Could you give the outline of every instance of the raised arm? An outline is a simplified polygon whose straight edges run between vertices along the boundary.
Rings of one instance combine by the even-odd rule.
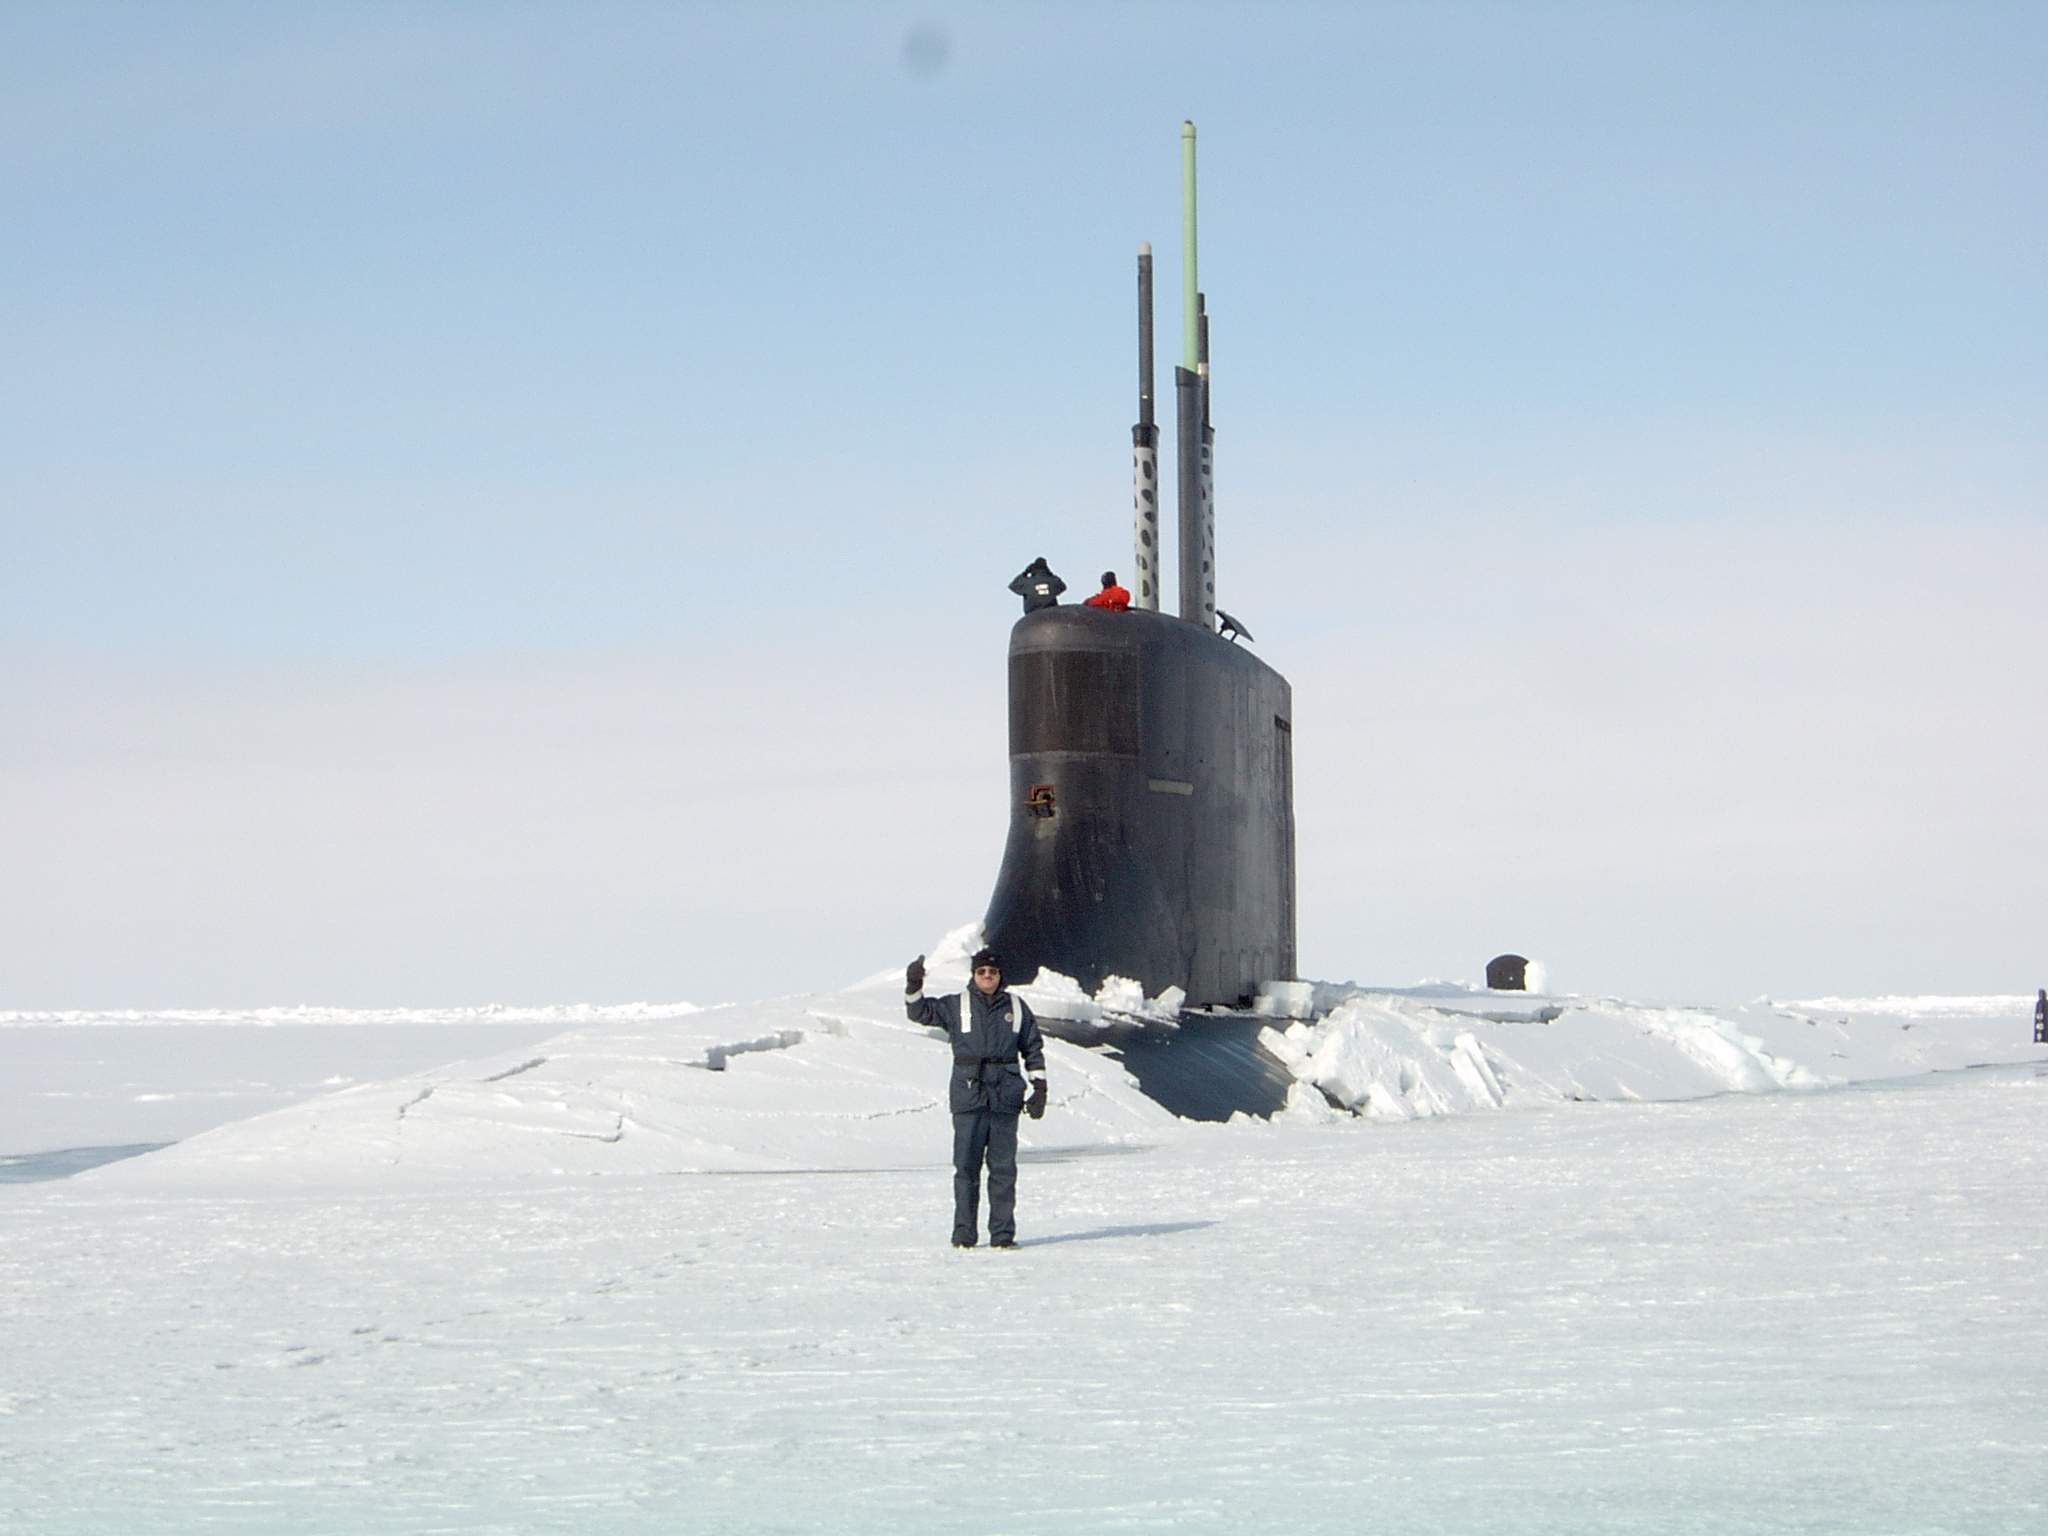
[[[956,1021],[958,1000],[951,997],[929,998],[923,994],[924,958],[921,954],[906,969],[906,1014],[911,1021],[926,1026],[952,1030]]]

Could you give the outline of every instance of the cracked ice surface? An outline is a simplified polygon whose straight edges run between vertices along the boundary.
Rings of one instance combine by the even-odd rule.
[[[0,1191],[0,1312],[8,1321],[0,1401],[0,1527],[27,1532],[771,1532],[1348,1532],[1387,1525],[1462,1533],[1935,1532],[2033,1536],[2048,1516],[2039,1459],[2048,1380],[2036,1298],[2048,1255],[2046,1078],[2023,1066],[1843,1090],[1456,1116],[1415,1123],[1191,1127],[1116,1148],[1053,1115],[1022,1172],[1019,1252],[949,1250],[942,1119],[916,1114],[915,1166],[749,1176],[417,1181],[374,1177],[297,1193],[266,1164],[218,1190],[104,1175]],[[579,1057],[551,1047],[547,1066],[500,1081],[466,1107],[493,1150],[530,1134],[481,1102]],[[632,1049],[618,1043],[550,1081],[631,1079]],[[675,1074],[705,1085],[796,1060],[795,1049]],[[273,1134],[273,1158],[313,1144]],[[408,1113],[438,1112],[445,1085]]]
[[[1294,984],[1267,1009],[1301,1079],[1279,1121],[1196,1127],[1165,1116],[1107,1056],[1049,1041],[1053,1111],[1024,1129],[1019,1252],[951,1251],[945,1042],[902,1020],[899,973],[844,992],[658,1016],[607,1016],[458,1063],[320,1097],[57,1183],[0,1187],[0,1529],[38,1532],[889,1532],[1346,1532],[1389,1524],[1455,1532],[2037,1532],[2048,1517],[2040,1460],[2048,1365],[2035,1314],[2048,1241],[2042,1202],[2048,1056],[2017,1011],[1898,998],[1679,1010],[1605,1000]]]
[[[304,1186],[390,1181],[922,1166],[950,1157],[950,1123],[944,1098],[949,1059],[943,1037],[904,1019],[900,974],[846,992],[795,996],[655,1018],[616,1017],[499,1054],[352,1088],[210,1130],[149,1156],[95,1171],[88,1176],[131,1187]],[[1048,1063],[1059,1145],[1111,1146],[1170,1133],[1175,1119],[1143,1096],[1115,1060],[1049,1040]],[[1051,1133],[1026,1120],[1021,1142],[1028,1148],[1049,1144]]]

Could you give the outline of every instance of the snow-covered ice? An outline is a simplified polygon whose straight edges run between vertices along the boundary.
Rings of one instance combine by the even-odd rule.
[[[1653,1006],[1608,999],[1558,998],[1449,987],[1385,990],[1292,983],[1270,988],[1259,1009],[1275,1021],[1263,1038],[1268,1048],[1338,1107],[1377,1119],[1401,1119],[1567,1100],[1687,1099],[1719,1092],[1821,1087],[2015,1060],[2031,1052],[2028,1000],[2020,997],[1972,999],[1910,998],[1776,1002],[1764,998],[1730,1009]]]
[[[950,1250],[943,1042],[903,1021],[895,970],[840,992],[689,1011],[589,1013],[466,1060],[343,1087],[63,1181],[0,1188],[0,1529],[30,1531],[1231,1531],[1240,1530],[2037,1532],[2048,1518],[2048,1355],[2034,1314],[2048,1256],[2041,1190],[2048,1065],[2019,999],[1844,999],[1692,1009],[1435,988],[1275,987],[1262,1006],[1298,1080],[1293,1109],[1271,1122],[1179,1122],[1142,1096],[1109,1054],[1051,1042],[1052,1113],[1026,1125],[1017,1253]],[[35,1091],[10,1069],[0,1109]],[[216,1015],[177,1026],[238,1038]]]
[[[336,1089],[546,1040],[569,1026],[563,1010],[339,1011],[294,1009],[247,1013],[0,1014],[0,1156],[127,1141],[163,1143]]]

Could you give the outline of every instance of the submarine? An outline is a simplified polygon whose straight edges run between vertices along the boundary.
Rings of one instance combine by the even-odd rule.
[[[1071,976],[1092,993],[1110,975],[1135,979],[1150,996],[1178,986],[1188,1007],[1246,1008],[1265,982],[1295,979],[1296,939],[1291,687],[1285,678],[1237,641],[1251,636],[1217,607],[1207,302],[1197,282],[1195,125],[1182,123],[1183,358],[1174,370],[1178,613],[1161,611],[1159,428],[1155,419],[1152,254],[1147,243],[1138,255],[1138,420],[1133,427],[1134,575],[1129,611],[1055,605],[1024,614],[1011,631],[1008,650],[1009,825],[1004,853],[983,926],[1010,980],[1027,983],[1045,969]]]

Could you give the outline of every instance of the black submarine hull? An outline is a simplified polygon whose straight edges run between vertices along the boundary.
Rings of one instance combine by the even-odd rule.
[[[1248,651],[1191,622],[1154,612],[1055,607],[1025,615],[1013,629],[1009,649],[1010,826],[1004,857],[984,925],[1010,979],[1024,983],[1048,967],[1094,991],[1108,975],[1133,977],[1151,994],[1179,985],[1191,1006],[1242,1003],[1266,981],[1295,976],[1295,901],[1291,689],[1285,679]]]

